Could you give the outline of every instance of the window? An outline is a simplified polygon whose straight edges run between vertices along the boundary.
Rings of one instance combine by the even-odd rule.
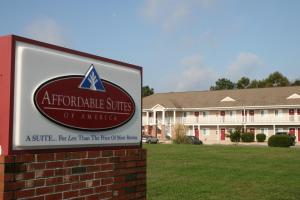
[[[261,117],[266,117],[267,113],[268,115],[268,110],[262,110],[260,111]]]
[[[233,116],[233,111],[229,111],[230,118],[231,117]]]
[[[268,128],[261,128],[260,131],[260,133],[262,133],[266,135],[267,137],[268,135]]]
[[[276,133],[279,132],[284,132],[284,129],[282,128],[277,128],[275,129]]]
[[[187,112],[184,112],[183,115],[183,117],[186,117],[187,116]]]
[[[229,128],[228,131],[228,133],[234,132],[235,130],[235,128]]]
[[[201,131],[203,135],[208,136],[209,134],[209,128],[202,128],[202,131]]]
[[[275,109],[274,111],[275,117],[280,117],[282,114],[282,109]]]
[[[205,117],[209,114],[208,113],[207,111],[203,111],[202,113],[204,118]]]

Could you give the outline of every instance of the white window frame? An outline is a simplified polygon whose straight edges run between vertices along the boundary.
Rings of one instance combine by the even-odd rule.
[[[201,128],[201,133],[205,136],[209,136],[210,134],[210,128]]]

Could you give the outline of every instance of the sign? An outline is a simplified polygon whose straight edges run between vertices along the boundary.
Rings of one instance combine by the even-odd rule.
[[[10,102],[0,102],[0,109],[6,110],[5,105],[9,107],[10,122],[8,126],[9,137],[0,136],[0,144],[9,150],[15,151],[22,150],[61,148],[96,147],[117,146],[136,146],[141,144],[141,68],[137,66],[64,48],[16,36],[0,37],[0,53],[11,51],[11,55],[6,56],[0,63],[4,67],[1,72],[5,77],[10,75],[7,85],[2,78],[0,83],[10,86],[7,88],[0,88],[5,90],[4,93],[10,94]],[[1,135],[5,134],[4,129],[0,127]],[[4,42],[13,46],[6,48]],[[9,63],[3,63],[6,59]]]
[[[82,130],[98,131],[102,130],[115,128],[124,124],[131,119],[135,112],[135,104],[131,96],[122,88],[108,81],[99,78],[96,71],[92,65],[93,73],[87,73],[88,76],[63,76],[52,79],[42,84],[36,91],[34,97],[34,102],[37,109],[48,119],[60,125],[75,129]]]

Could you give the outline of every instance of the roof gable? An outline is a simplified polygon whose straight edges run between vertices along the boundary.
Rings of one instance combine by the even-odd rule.
[[[164,107],[159,104],[155,105],[152,109],[153,110],[160,110],[158,111],[163,110],[164,110]]]
[[[300,95],[296,93],[293,94],[286,98],[289,99],[300,99]]]
[[[232,102],[236,101],[236,100],[228,96],[224,98],[220,101],[223,102]]]

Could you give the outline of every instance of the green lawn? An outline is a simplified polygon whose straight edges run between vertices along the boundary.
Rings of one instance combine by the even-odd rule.
[[[199,200],[203,199],[208,200],[300,200],[300,148],[277,148],[242,146],[221,146],[217,145],[209,146],[183,145],[159,145],[144,145],[148,152],[147,181],[148,196],[147,199],[159,200],[166,199],[191,200]]]

